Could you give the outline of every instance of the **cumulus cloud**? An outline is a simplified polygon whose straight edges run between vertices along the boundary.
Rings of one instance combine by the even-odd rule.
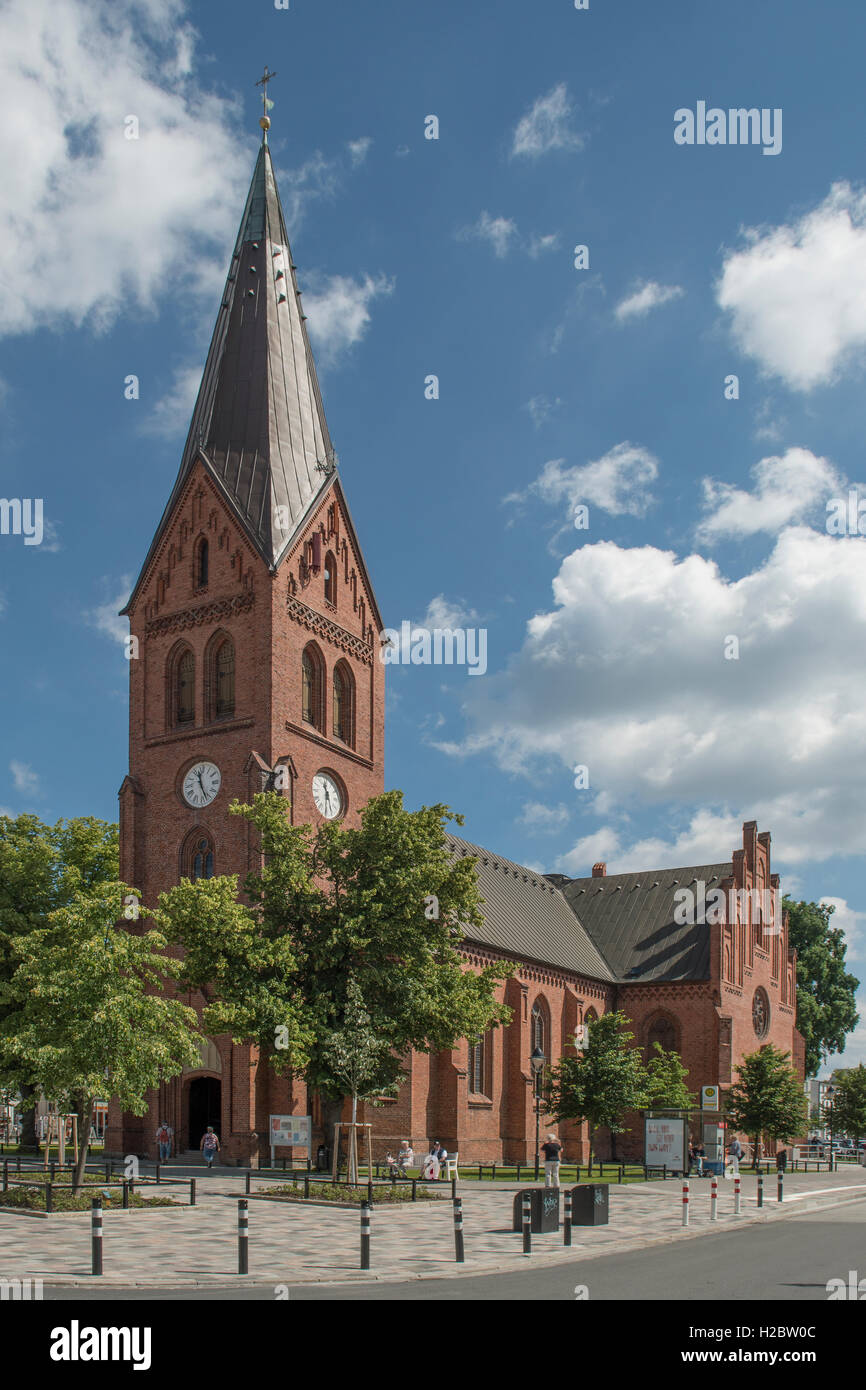
[[[584,147],[585,137],[572,129],[573,108],[569,100],[566,83],[560,83],[545,94],[536,99],[529,111],[520,119],[514,131],[511,152],[513,156],[523,156],[537,158],[551,150],[562,149],[580,150]]]
[[[527,254],[533,259],[537,259],[542,255],[559,248],[560,240],[558,232],[544,235],[531,237],[527,249]]]
[[[311,277],[310,289],[304,294],[304,307],[312,340],[323,365],[332,365],[346,352],[363,338],[370,324],[370,306],[378,297],[391,295],[395,281],[382,274],[375,276],[366,275],[359,279],[337,275],[325,279]]]
[[[532,832],[546,832],[553,831],[561,827],[569,818],[569,809],[564,803],[560,803],[555,806],[533,801],[524,803],[520,816],[517,819],[517,823],[524,826]]]
[[[551,505],[567,502],[570,513],[579,503],[595,505],[612,515],[643,516],[652,501],[650,486],[658,476],[658,462],[649,451],[626,441],[617,445],[600,458],[585,465],[565,466],[565,460],[558,459],[547,462],[539,475],[525,491],[507,495],[504,502],[523,502],[532,493]]]
[[[134,584],[131,575],[125,575],[118,581],[118,588],[113,597],[104,603],[85,611],[84,616],[88,624],[116,642],[125,643],[129,633],[128,620],[120,616],[120,610],[124,608],[129,599]]]
[[[175,367],[171,385],[142,418],[141,427],[143,432],[170,439],[188,429],[201,380],[204,365],[203,361]],[[139,405],[147,410],[146,401]]]
[[[348,148],[353,167],[357,167],[364,162],[371,146],[373,142],[371,137],[362,137],[356,140],[348,142],[347,148]]]
[[[9,765],[16,790],[26,795],[39,794],[39,777],[29,765],[13,759]]]
[[[665,286],[653,281],[646,281],[641,284],[617,305],[614,311],[615,318],[621,323],[631,319],[645,317],[651,310],[683,296],[684,292],[680,286]]]
[[[727,537],[743,537],[762,532],[775,533],[785,526],[806,519],[818,509],[824,514],[828,498],[837,495],[846,484],[832,464],[806,449],[793,447],[783,454],[762,459],[751,470],[754,487],[750,492],[710,478],[702,479],[704,516],[697,529],[697,540],[708,543]]]
[[[208,93],[191,73],[195,38],[180,0],[144,0],[132,12],[100,0],[70,0],[59,8],[10,0],[0,10],[0,179],[5,193],[0,218],[0,334],[73,324],[105,329],[125,309],[152,310],[161,296],[178,293],[177,265],[183,265],[182,286],[193,291],[217,288],[249,169],[249,156],[234,132],[235,102]],[[138,139],[125,139],[125,119],[133,115],[139,122]],[[190,261],[190,209],[197,218],[195,257]]]
[[[729,314],[733,335],[741,349],[758,362],[767,374],[780,378],[793,390],[808,391],[833,381],[851,366],[861,364],[866,343],[866,193],[842,182],[833,185],[825,201],[798,219],[776,227],[745,230],[745,246],[727,253],[716,288],[717,303]]]
[[[479,681],[464,699],[468,733],[455,752],[491,754],[503,768],[535,778],[554,766],[588,765],[591,792],[606,794],[609,824],[595,829],[592,845],[580,842],[567,862],[573,872],[596,849],[599,835],[618,865],[711,860],[735,846],[743,819],[756,819],[773,833],[777,851],[788,864],[866,852],[866,827],[862,815],[862,768],[866,763],[866,539],[822,535],[801,526],[784,529],[764,563],[738,580],[728,580],[711,560],[692,554],[683,559],[651,546],[623,548],[609,541],[583,546],[564,559],[553,583],[554,606],[529,620],[523,646],[504,673]],[[627,841],[618,815],[641,807],[676,816],[676,835],[635,843]],[[725,660],[726,641],[737,636],[740,659]]]
[[[458,234],[458,239],[486,241],[492,248],[497,258],[504,259],[517,235],[516,223],[511,219],[503,217],[493,217],[485,210],[481,214],[477,222],[462,229]]]

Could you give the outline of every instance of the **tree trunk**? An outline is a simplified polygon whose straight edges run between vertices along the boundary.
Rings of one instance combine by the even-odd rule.
[[[19,1152],[31,1151],[37,1153],[39,1152],[39,1144],[36,1133],[36,1086],[22,1084],[19,1088],[22,1102],[21,1114],[22,1122],[22,1129],[19,1148]]]
[[[344,1098],[332,1099],[322,1096],[322,1111],[325,1146],[329,1149],[332,1165],[335,1155],[335,1125],[341,1120],[344,1106]]]
[[[92,1098],[80,1096],[76,1098],[77,1104],[76,1108],[78,1128],[78,1160],[76,1164],[73,1180],[73,1196],[79,1195],[83,1182],[89,1146],[92,1108]]]

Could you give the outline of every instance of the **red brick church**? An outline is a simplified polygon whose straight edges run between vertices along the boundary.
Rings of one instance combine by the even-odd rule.
[[[130,767],[120,791],[121,876],[151,904],[181,878],[248,872],[256,861],[249,825],[227,811],[230,802],[272,786],[282,791],[293,824],[340,816],[354,822],[367,799],[384,790],[384,667],[378,656],[383,626],[331,444],[265,131],[240,226],[180,470],[126,610],[139,658],[130,661]],[[721,846],[719,863],[608,876],[600,863],[587,880],[543,875],[451,836],[454,855],[476,855],[485,916],[484,930],[462,946],[468,969],[504,956],[518,968],[502,990],[514,1013],[510,1025],[436,1055],[413,1054],[399,1098],[368,1111],[380,1148],[409,1138],[417,1151],[436,1137],[465,1161],[526,1160],[534,1152],[535,1128],[530,1053],[538,1046],[552,1062],[573,1045],[575,1030],[595,1014],[624,1009],[643,1049],[656,1040],[682,1053],[692,1087],[730,1082],[735,1062],[767,1040],[803,1057],[795,1023],[795,966],[770,864],[770,835],[744,824],[742,847]],[[175,1129],[178,1153],[196,1147],[208,1123],[220,1134],[224,1161],[248,1164],[266,1158],[269,1113],[322,1114],[303,1082],[276,1077],[252,1050],[218,1036],[203,1046],[200,1064],[160,1087],[143,1119],[112,1108],[105,1146],[115,1153],[154,1153],[157,1122],[164,1117]],[[726,893],[728,923],[682,921],[683,890]],[[561,1130],[569,1159],[586,1159],[586,1134],[576,1125]]]

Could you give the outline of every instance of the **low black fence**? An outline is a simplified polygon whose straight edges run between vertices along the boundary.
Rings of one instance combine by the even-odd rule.
[[[302,1191],[305,1199],[315,1199],[316,1185],[342,1188],[365,1193],[364,1199],[371,1205],[375,1204],[377,1193],[384,1194],[398,1188],[408,1188],[411,1193],[411,1201],[417,1201],[418,1189],[434,1189],[438,1186],[437,1182],[413,1177],[400,1177],[392,1171],[387,1178],[368,1179],[351,1182],[344,1178],[333,1179],[330,1174],[316,1173],[309,1171],[296,1171],[291,1174],[293,1188],[297,1191]],[[275,1170],[247,1169],[245,1173],[245,1191],[247,1196],[252,1195],[252,1179],[273,1180]],[[457,1178],[452,1177],[449,1182],[452,1198],[456,1197]]]
[[[137,1188],[148,1188],[171,1185],[189,1187],[189,1206],[196,1206],[196,1179],[144,1177],[115,1179],[110,1176],[100,1175],[99,1184],[106,1189],[120,1189],[122,1193],[122,1209],[129,1209],[129,1197],[135,1194]],[[75,1184],[71,1182],[58,1182],[51,1176],[39,1183],[35,1183],[28,1177],[9,1177],[8,1161],[4,1161],[1,1192],[5,1193],[11,1188],[19,1187],[33,1191],[44,1190],[46,1215],[54,1212],[54,1194],[61,1191],[75,1191]],[[94,1183],[81,1183],[77,1195],[87,1197],[93,1197]]]

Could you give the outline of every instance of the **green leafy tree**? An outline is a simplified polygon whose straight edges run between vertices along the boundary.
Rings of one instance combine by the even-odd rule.
[[[124,1109],[143,1115],[146,1110],[146,1092],[200,1059],[195,1011],[163,993],[165,979],[177,976],[180,963],[163,954],[166,941],[156,930],[132,935],[117,921],[122,915],[122,898],[131,892],[123,884],[102,884],[98,891],[77,894],[69,904],[51,913],[45,926],[22,935],[13,946],[18,963],[10,979],[0,984],[0,1005],[9,1007],[0,1029],[0,1066],[6,1074],[37,1078],[44,1092],[78,1117],[79,1155],[74,1177],[75,1192],[79,1191],[87,1159],[93,1100],[106,1094],[116,1097]]]
[[[88,816],[48,825],[28,813],[16,817],[0,816],[0,985],[8,984],[19,964],[15,946],[30,934],[45,928],[52,913],[70,904],[79,893],[93,892],[118,878],[118,827]],[[35,1104],[38,1077],[28,1074],[20,1058],[14,1067],[22,1105],[22,1148],[36,1149]],[[21,1007],[15,999],[8,996],[5,1003],[0,1002],[0,1026]],[[3,1084],[8,1084],[8,1074],[0,1074]]]
[[[786,897],[782,905],[789,913],[789,945],[797,951],[797,1027],[804,1038],[806,1046],[806,1076],[816,1076],[823,1062],[832,1054],[843,1051],[847,1034],[853,1030],[859,1019],[855,997],[860,981],[846,970],[846,943],[843,929],[831,927],[830,919],[835,909],[832,905],[801,901],[796,902]]]
[[[633,1045],[634,1035],[628,1028],[630,1021],[623,1012],[609,1012],[589,1022],[587,1042],[583,1051],[574,1056],[564,1055],[551,1069],[546,1089],[548,1112],[560,1123],[567,1121],[588,1121],[591,1153],[594,1131],[600,1127],[608,1128],[612,1136],[624,1131],[623,1118],[626,1112],[645,1107],[648,1101],[648,1080],[640,1053]]]
[[[182,883],[161,896],[156,916],[167,937],[184,948],[183,985],[206,991],[205,1029],[230,1032],[237,1042],[254,1042],[277,1070],[292,1069],[323,1095],[328,1140],[351,1089],[335,1059],[334,1034],[344,1033],[351,1013],[350,984],[357,985],[374,1035],[388,1046],[377,1053],[375,1089],[382,1094],[399,1083],[407,1051],[437,1052],[509,1019],[510,1010],[496,1000],[497,984],[511,972],[504,966],[465,971],[457,947],[467,930],[482,923],[474,860],[450,855],[444,838],[447,822],[463,820],[441,804],[408,813],[396,791],[369,800],[357,829],[326,821],[315,830],[287,825],[285,799],[275,793],[258,794],[250,807],[234,803],[231,810],[249,820],[260,836],[263,868],[247,877],[240,903],[235,878]]]
[[[658,1041],[653,1046],[653,1052],[646,1066],[647,1088],[646,1109],[692,1109],[696,1104],[697,1094],[689,1091],[686,1082],[689,1072],[684,1066],[679,1052],[665,1050]]]
[[[728,1091],[725,1100],[725,1113],[730,1128],[753,1136],[753,1166],[757,1166],[760,1137],[788,1140],[804,1133],[808,1117],[808,1101],[799,1079],[791,1066],[791,1054],[769,1044],[746,1056],[736,1068],[737,1080]]]
[[[866,1137],[866,1066],[861,1063],[857,1067],[837,1070],[833,1076],[832,1116],[834,1134],[844,1134],[859,1144],[860,1139]]]

